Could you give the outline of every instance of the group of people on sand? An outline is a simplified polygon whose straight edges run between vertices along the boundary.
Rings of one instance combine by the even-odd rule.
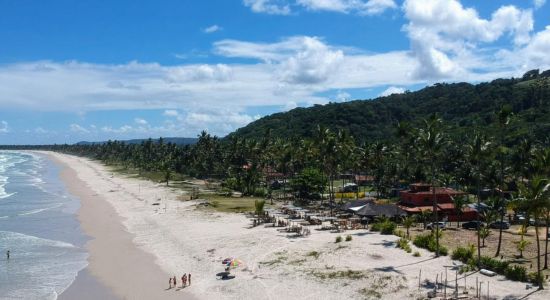
[[[191,274],[185,274],[185,272],[181,278],[181,288],[192,285],[191,284]],[[172,277],[169,278],[169,288],[171,289],[172,287],[176,288],[177,286],[177,279],[175,275],[172,279]]]

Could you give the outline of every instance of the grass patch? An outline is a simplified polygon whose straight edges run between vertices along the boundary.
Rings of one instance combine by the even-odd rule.
[[[205,198],[211,205],[214,210],[221,212],[230,212],[234,213],[247,212],[254,212],[256,209],[255,205],[255,201],[261,199],[254,197],[249,197],[237,198],[227,197],[211,194],[209,195],[205,194],[201,194],[201,198]]]
[[[347,270],[343,271],[324,272],[314,271],[310,274],[317,278],[322,279],[347,279],[356,280],[366,278],[368,274],[366,272],[353,270]]]
[[[294,260],[289,262],[288,264],[290,265],[294,265],[297,266],[301,265],[308,260],[304,259],[297,259],[299,260]]]
[[[272,260],[263,262],[260,262],[260,264],[268,266],[271,266],[283,263],[288,258],[285,256],[280,256]]]
[[[352,236],[351,235],[347,235],[345,239],[346,242],[352,241]]]
[[[376,290],[371,288],[362,288],[364,289],[360,289],[359,292],[360,294],[368,299],[378,299],[382,298],[382,294]]]
[[[313,251],[309,252],[305,255],[309,257],[315,257],[313,258],[318,259],[321,254],[320,252],[316,251]]]
[[[339,243],[342,242],[342,237],[341,236],[337,236],[335,240],[335,243]]]

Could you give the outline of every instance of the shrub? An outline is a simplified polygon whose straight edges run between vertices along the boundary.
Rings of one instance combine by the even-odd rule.
[[[371,231],[379,231],[380,233],[384,235],[388,235],[393,234],[396,227],[396,224],[393,222],[388,220],[385,220],[374,223],[371,227]]]
[[[454,250],[451,256],[452,259],[462,261],[460,262],[467,263],[472,257],[473,259],[475,249],[473,245],[469,245],[468,247],[459,247]]]
[[[347,235],[345,239],[345,241],[350,242],[348,241],[352,241],[352,236],[351,235]]]
[[[210,201],[210,205],[215,208],[217,208],[219,205],[220,204],[219,201],[215,200],[211,202]]]
[[[426,249],[432,252],[436,252],[437,245],[436,244],[435,235],[431,233],[427,233],[429,234],[420,235],[416,236],[413,242],[414,245],[418,247]],[[439,254],[444,256],[448,254],[448,252],[447,248],[440,244],[439,247]]]
[[[419,251],[415,251],[413,254],[414,257],[420,257],[421,255]]]
[[[480,265],[481,267],[495,272],[500,274],[504,274],[506,269],[509,267],[509,262],[505,261],[503,261],[486,256],[481,256],[480,259]]]
[[[406,236],[405,232],[401,230],[397,229],[395,229],[393,233],[395,235],[402,238],[405,238]]]
[[[400,248],[404,250],[408,253],[411,253],[412,251],[412,250],[409,244],[409,240],[405,238],[402,238],[398,240],[396,246],[398,248]]]
[[[504,274],[506,278],[512,280],[517,281],[521,281],[526,282],[528,279],[526,268],[521,266],[515,265],[511,266],[510,266],[505,270]]]
[[[542,272],[541,275],[542,278],[541,278],[539,277],[537,272],[532,272],[527,275],[528,279],[528,281],[536,285],[540,284],[539,283],[539,278],[540,278],[540,282],[544,282],[544,278]]]
[[[335,240],[335,243],[339,243],[342,242],[342,237],[341,236],[337,236]]]
[[[256,200],[254,201],[255,211],[257,215],[262,214],[264,212],[265,200]]]

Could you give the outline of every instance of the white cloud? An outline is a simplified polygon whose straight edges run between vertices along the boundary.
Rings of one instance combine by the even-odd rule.
[[[533,0],[535,8],[537,9],[540,8],[545,5],[546,1],[547,0]]]
[[[306,37],[302,41],[302,49],[282,63],[281,71],[283,80],[290,83],[297,84],[306,84],[319,83],[327,81],[331,74],[334,74],[344,59],[343,51],[339,50],[332,50],[318,39]]]
[[[297,103],[293,101],[290,101],[286,103],[283,109],[284,111],[288,111],[298,107]]]
[[[243,4],[248,7],[250,7],[253,12],[260,13],[264,13],[278,15],[287,15],[291,13],[290,5],[284,0],[243,0]]]
[[[540,70],[550,69],[550,51],[550,26],[548,26],[543,30],[536,33],[525,47],[511,51],[501,51],[499,58],[508,64],[513,65],[517,68],[524,71],[532,69],[542,69]]]
[[[342,102],[344,102],[350,100],[351,95],[348,93],[344,91],[339,91],[336,96],[336,100]]]
[[[45,134],[49,132],[49,131],[41,127],[38,127],[34,129],[34,132],[38,134]]]
[[[179,116],[179,112],[176,110],[165,110],[163,114],[164,116],[171,117],[177,117]]]
[[[391,86],[390,86],[379,94],[379,96],[384,97],[384,96],[388,96],[394,94],[401,94],[405,92],[405,89],[401,87]]]
[[[0,120],[0,133],[8,133],[9,131],[8,123],[6,121],[2,120],[1,122]]]
[[[80,133],[85,133],[83,134],[90,133],[90,131],[89,130],[77,124],[74,124],[74,123],[69,126],[71,132]]]
[[[148,123],[145,119],[139,118],[135,118],[134,121],[136,124],[144,126],[148,125]]]
[[[313,11],[324,11],[344,13],[356,13],[364,15],[373,15],[380,14],[389,9],[395,9],[397,6],[394,0],[291,0],[244,0],[243,2],[245,6],[250,7],[253,12],[260,13],[287,15],[291,14],[291,7],[301,7]]]
[[[507,32],[516,46],[524,45],[529,42],[530,34],[533,29],[533,18],[531,10],[521,10],[513,6],[502,6],[493,13],[490,19],[480,18],[475,8],[465,8],[458,0],[406,0],[403,5],[405,16],[410,22],[403,27],[411,41],[411,50],[419,62],[418,67],[413,74],[418,78],[434,79],[460,77],[466,78],[470,70],[482,68],[492,61],[489,57],[480,58],[484,50],[480,45],[495,42]],[[485,65],[480,65],[480,61],[485,61]]]
[[[222,30],[223,28],[217,25],[213,25],[203,29],[203,32],[206,33],[212,33]]]
[[[394,9],[398,7],[393,0],[371,0],[367,1],[357,0],[297,0],[296,3],[311,10],[326,11],[332,11],[336,12],[347,13],[355,11],[361,14],[366,14],[371,15],[383,13],[386,9]]]

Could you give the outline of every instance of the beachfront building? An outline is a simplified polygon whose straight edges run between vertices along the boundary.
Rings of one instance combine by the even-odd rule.
[[[425,211],[433,211],[434,207],[433,206],[434,192],[431,185],[423,183],[414,183],[409,186],[409,189],[400,191],[399,195],[400,199],[399,206],[410,215],[419,214]],[[466,193],[449,188],[443,187],[435,187],[436,208],[440,219],[448,221],[457,221],[460,217],[460,221],[468,221],[477,219],[477,211],[469,207],[464,207],[460,216],[458,215],[454,205],[453,198],[458,197],[465,196]]]

